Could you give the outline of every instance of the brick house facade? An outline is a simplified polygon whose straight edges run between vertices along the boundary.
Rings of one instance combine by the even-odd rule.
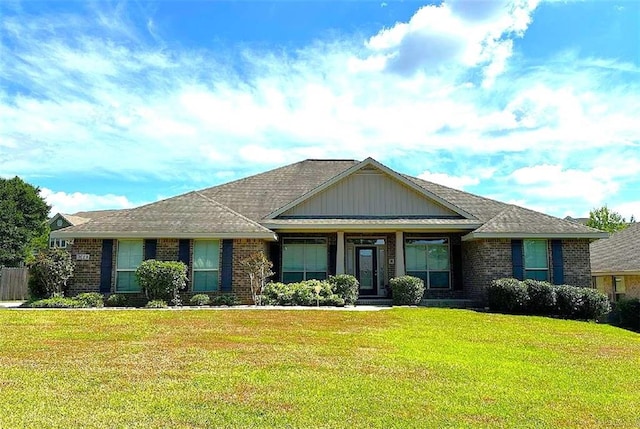
[[[189,266],[189,283],[182,300],[203,291],[212,295],[233,293],[244,303],[250,303],[251,296],[247,274],[240,263],[252,253],[261,252],[274,263],[275,281],[293,281],[339,274],[353,274],[360,282],[360,296],[385,298],[390,278],[405,274],[421,277],[426,285],[425,299],[465,299],[480,303],[484,298],[484,289],[494,279],[513,276],[523,278],[527,276],[586,287],[590,286],[589,242],[604,235],[599,231],[558,218],[474,195],[401,174],[369,158],[361,162],[345,160],[307,160],[230,183],[188,193],[137,208],[111,212],[90,220],[91,213],[83,212],[84,221],[52,232],[52,237],[65,239],[76,264],[76,272],[69,289],[72,294],[90,291],[136,293],[131,274],[143,259],[180,260]]]

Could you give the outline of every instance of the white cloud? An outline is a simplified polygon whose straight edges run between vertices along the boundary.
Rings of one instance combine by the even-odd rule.
[[[78,192],[70,193],[59,191],[56,192],[46,188],[41,188],[41,195],[51,207],[51,215],[58,213],[72,214],[81,211],[86,211],[108,209],[119,209],[130,208],[137,204],[132,203],[127,197],[113,194],[99,195]]]
[[[537,1],[446,1],[439,6],[421,7],[410,20],[372,34],[368,41],[340,40],[317,42],[294,51],[259,51],[231,45],[228,51],[175,49],[162,41],[162,20],[143,18],[144,29],[133,28],[122,5],[111,13],[100,11],[93,17],[6,17],[0,24],[0,34],[6,41],[0,79],[11,84],[0,86],[0,170],[25,176],[106,173],[198,188],[199,183],[209,184],[222,172],[253,172],[305,158],[364,158],[370,155],[382,161],[402,159],[411,175],[424,172],[426,178],[460,188],[493,184],[503,200],[515,199],[562,212],[587,208],[633,186],[640,168],[639,85],[636,81],[617,82],[617,73],[637,73],[637,67],[610,59],[582,58],[575,52],[564,52],[544,63],[524,68],[513,54],[513,40],[526,34]],[[464,169],[459,166],[490,166],[491,175],[483,176],[478,168]],[[139,33],[153,32],[155,43],[143,43]],[[444,167],[438,158],[451,159]],[[82,203],[94,207],[88,198]]]
[[[436,183],[457,189],[462,190],[466,187],[472,185],[476,185],[480,183],[480,179],[476,177],[464,176],[454,176],[444,173],[435,173],[428,171],[426,171],[418,175],[419,178]]]
[[[521,37],[531,21],[531,16],[538,4],[537,0],[520,0],[516,1],[494,0],[481,2],[474,0],[449,0],[437,5],[428,5],[419,9],[407,23],[398,23],[393,27],[382,30],[368,40],[367,46],[376,53],[372,57],[378,59],[383,55],[386,60],[386,69],[404,75],[411,75],[420,70],[441,71],[450,74],[458,67],[466,68],[483,67],[485,76],[484,86],[489,86],[504,69],[506,61],[512,54],[512,37]]]
[[[619,213],[628,221],[630,220],[633,215],[636,222],[640,222],[640,200],[634,200],[636,201],[631,201],[623,203],[611,205],[611,209]]]

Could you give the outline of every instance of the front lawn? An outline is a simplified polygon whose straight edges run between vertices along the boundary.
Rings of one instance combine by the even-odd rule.
[[[543,318],[486,314],[462,310],[407,308],[376,312],[255,310],[117,310],[113,311],[51,310],[0,310],[0,428],[91,427],[381,427],[576,427],[640,427],[640,335],[610,326]]]

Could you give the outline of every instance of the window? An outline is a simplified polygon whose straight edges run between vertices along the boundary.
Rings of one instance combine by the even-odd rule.
[[[624,277],[613,276],[613,289],[615,300],[616,302],[625,297],[626,292],[625,279]]]
[[[523,240],[524,262],[524,278],[543,281],[548,281],[549,277],[548,260],[548,245],[547,240]]]
[[[135,271],[143,260],[143,240],[120,240],[118,242],[116,268],[116,292],[140,292],[140,287],[135,276]]]
[[[326,239],[320,238],[304,238],[300,239],[283,239],[282,276],[282,282],[287,283],[296,282],[304,280],[314,279],[323,280],[327,278],[327,263],[328,256]]]
[[[49,244],[50,248],[65,248],[67,247],[67,243],[65,239],[53,238],[51,238]]]
[[[193,271],[193,291],[202,292],[209,292],[219,290],[219,271],[220,249],[220,244],[219,240],[194,240]]]
[[[405,240],[405,261],[407,274],[413,276],[421,278],[424,282],[426,288],[431,289],[446,289],[450,288],[450,262],[449,241],[445,238],[437,238],[435,239],[409,239]]]

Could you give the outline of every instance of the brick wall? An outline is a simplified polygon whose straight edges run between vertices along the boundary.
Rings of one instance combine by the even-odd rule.
[[[268,258],[267,242],[259,239],[234,239],[233,244],[233,270],[232,291],[238,298],[242,304],[253,304],[251,293],[249,278],[246,271],[241,265],[242,261],[254,253],[263,253]]]
[[[67,249],[70,253],[75,266],[73,278],[69,281],[68,295],[74,295],[84,292],[98,292],[100,283],[100,267],[102,255],[102,239],[75,239],[73,245],[69,245]],[[76,260],[76,254],[89,254],[89,260]],[[115,247],[114,249],[114,259],[115,257]]]
[[[492,280],[504,277],[512,277],[513,273],[511,251],[511,241],[508,239],[488,239],[484,240],[466,241],[462,242],[462,264],[464,291],[465,298],[480,301],[484,301],[485,288]]]
[[[589,240],[579,239],[569,239],[567,240],[562,240],[563,244],[563,257],[564,279],[564,283],[569,285],[583,287],[591,287],[591,272],[590,263]]]

